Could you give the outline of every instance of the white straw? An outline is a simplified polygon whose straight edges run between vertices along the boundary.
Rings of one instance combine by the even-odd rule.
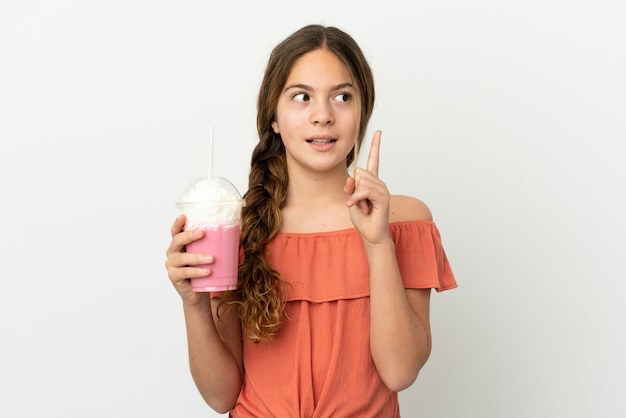
[[[213,124],[212,126],[211,124],[209,134],[208,155],[208,179],[212,178],[213,166],[214,143],[214,132],[215,128]]]

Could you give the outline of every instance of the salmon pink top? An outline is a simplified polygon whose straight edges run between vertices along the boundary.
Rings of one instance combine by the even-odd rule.
[[[235,418],[261,417],[400,417],[397,394],[387,388],[377,372],[371,356],[369,341],[370,302],[369,297],[369,268],[361,237],[355,228],[337,231],[305,234],[301,233],[282,233],[277,235],[266,249],[269,262],[290,285],[283,324],[274,340],[257,343],[244,337],[244,354],[245,380],[235,408],[230,413]],[[456,283],[441,242],[439,231],[433,222],[420,220],[393,223],[389,226],[405,288],[433,288],[439,291],[455,288]]]

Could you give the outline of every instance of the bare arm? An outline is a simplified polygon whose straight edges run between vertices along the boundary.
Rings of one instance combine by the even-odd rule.
[[[221,299],[211,299],[208,293],[197,293],[192,291],[189,278],[206,276],[210,271],[195,266],[212,262],[212,256],[184,252],[185,245],[202,237],[201,231],[182,231],[186,218],[182,215],[174,223],[171,229],[172,241],[166,253],[167,257],[166,266],[170,280],[182,299],[187,335],[190,369],[195,383],[204,400],[217,412],[225,413],[234,407],[243,382],[242,337],[239,320],[231,307],[223,305],[220,311],[220,319],[217,318],[217,310]]]
[[[234,407],[243,383],[242,340],[239,320],[233,309],[227,306],[222,306],[219,320],[216,315],[220,299],[211,299],[210,306],[184,306],[184,313],[186,322],[188,346],[190,370],[195,383],[200,393],[209,406],[218,412],[225,413]]]
[[[428,359],[431,349],[431,338],[429,318],[430,289],[405,289],[397,265],[393,243],[390,238],[389,241],[376,247],[367,248],[368,258],[370,266],[370,342],[373,361],[382,379],[391,390],[400,391],[410,386],[416,379],[419,372]]]
[[[370,343],[373,361],[382,379],[391,390],[398,391],[405,389],[415,381],[420,370],[429,357],[431,348],[431,335],[429,321],[429,312],[430,290],[408,290],[404,288],[396,258],[394,244],[389,233],[389,226],[391,198],[386,186],[378,177],[379,154],[381,133],[377,130],[372,141],[366,169],[354,168],[354,178],[347,178],[345,192],[351,195],[347,203],[353,223],[360,232],[368,259],[370,274]],[[431,214],[427,207],[417,199],[407,198],[395,198],[394,209],[404,217],[410,219],[431,219]]]

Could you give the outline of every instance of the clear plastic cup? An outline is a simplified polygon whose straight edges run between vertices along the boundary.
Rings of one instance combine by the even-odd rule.
[[[184,230],[201,230],[205,233],[202,238],[187,245],[185,250],[190,253],[198,253],[211,255],[214,259],[214,263],[199,266],[211,269],[211,273],[207,276],[199,278],[191,278],[192,289],[197,292],[212,292],[236,289],[239,263],[239,244],[241,232],[241,209],[245,205],[245,201],[234,185],[222,177],[204,177],[195,179],[185,189],[176,205],[179,212],[186,215],[187,219]]]

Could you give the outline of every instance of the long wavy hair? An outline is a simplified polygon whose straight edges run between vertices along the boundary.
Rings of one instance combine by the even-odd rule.
[[[374,83],[371,69],[359,46],[351,36],[337,28],[317,25],[308,25],[293,33],[273,49],[268,62],[258,96],[257,109],[257,126],[259,141],[252,154],[248,190],[245,194],[246,205],[242,213],[242,225],[241,246],[243,253],[243,260],[239,267],[237,289],[223,294],[223,302],[235,306],[241,320],[243,335],[256,341],[268,340],[277,334],[283,319],[288,285],[277,271],[270,266],[265,255],[265,248],[280,230],[282,218],[281,211],[285,204],[287,187],[289,182],[284,146],[280,135],[275,133],[271,125],[275,120],[278,101],[294,63],[306,53],[319,49],[325,49],[333,53],[343,61],[352,74],[360,99],[361,107],[357,148],[361,145],[374,105]],[[355,153],[354,147],[347,157],[346,168],[352,163]]]

